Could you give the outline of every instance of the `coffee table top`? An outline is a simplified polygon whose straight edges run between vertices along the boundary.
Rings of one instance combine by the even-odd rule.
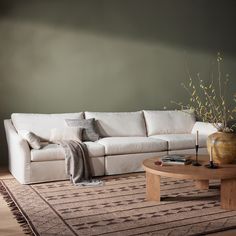
[[[228,164],[220,165],[218,169],[209,169],[204,166],[204,165],[209,163],[209,156],[207,155],[199,155],[199,162],[203,165],[201,166],[183,165],[179,165],[159,166],[154,163],[159,160],[160,157],[152,158],[147,159],[143,161],[143,167],[145,171],[153,174],[168,177],[178,178],[185,179],[203,180],[212,179],[235,179],[236,177],[236,164]],[[195,157],[193,154],[192,158],[194,161]]]

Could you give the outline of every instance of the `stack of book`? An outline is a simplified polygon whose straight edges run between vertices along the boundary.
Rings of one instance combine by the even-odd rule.
[[[186,165],[191,164],[192,160],[190,159],[190,155],[168,155],[161,157],[159,162],[158,160],[156,163],[158,165],[164,166],[167,165]]]

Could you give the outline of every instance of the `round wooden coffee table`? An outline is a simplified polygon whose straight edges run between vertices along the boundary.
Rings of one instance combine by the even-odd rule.
[[[143,167],[146,172],[146,188],[147,200],[160,201],[160,184],[161,176],[176,178],[184,179],[188,179],[195,180],[196,187],[199,189],[209,189],[209,180],[214,179],[221,179],[221,207],[225,209],[236,210],[236,164],[228,164],[222,165],[217,169],[209,169],[204,166],[210,158],[206,155],[199,155],[199,161],[203,166],[182,165],[178,165],[160,166],[154,163],[159,160],[160,157],[147,159],[143,161]],[[194,155],[192,158],[195,159]]]

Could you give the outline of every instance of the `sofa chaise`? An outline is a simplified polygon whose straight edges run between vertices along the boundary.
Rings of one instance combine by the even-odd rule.
[[[197,121],[192,113],[180,111],[153,111],[145,110],[136,112],[88,112],[57,114],[35,114],[13,113],[10,120],[4,120],[4,123],[9,153],[9,169],[13,176],[22,184],[27,184],[60,180],[64,180],[69,178],[65,172],[65,157],[63,148],[58,145],[50,143],[38,150],[30,148],[27,142],[18,134],[19,130],[27,130],[33,132],[43,140],[48,140],[50,135],[50,130],[54,128],[60,128],[65,126],[65,119],[86,119],[95,118],[100,139],[94,142],[85,142],[88,148],[90,162],[94,176],[110,175],[142,171],[141,163],[144,159],[165,154],[178,154],[176,153],[190,154],[194,153],[196,131],[199,130],[199,153],[203,154],[207,154],[206,143],[207,135],[217,131],[211,124]]]

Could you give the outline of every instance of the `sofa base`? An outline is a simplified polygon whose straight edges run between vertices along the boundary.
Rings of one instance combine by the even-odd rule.
[[[96,157],[90,158],[91,162],[93,176],[113,175],[120,174],[135,172],[139,172],[143,171],[142,163],[145,159],[159,156],[169,154],[195,154],[195,149],[189,149],[187,150],[180,150],[159,152],[145,153],[130,154],[122,155],[116,155],[101,157]],[[27,166],[25,175],[24,179],[19,179],[12,169],[10,169],[13,176],[22,184],[27,184],[47,182],[54,181],[65,180],[69,179],[65,172],[65,160],[57,160],[55,161],[32,162]],[[207,148],[199,148],[199,154],[207,154]]]
[[[157,157],[162,155],[173,154],[195,154],[195,149],[188,149],[186,150],[178,150],[172,151],[166,152],[168,151],[161,152],[143,153],[131,154],[121,155],[117,155],[105,156],[105,174],[107,175],[111,175],[127,173],[144,171],[142,167],[142,163],[145,159],[150,158]],[[199,150],[199,154],[207,154],[207,149],[205,148],[200,148]]]
[[[196,152],[195,149],[188,149],[184,150],[173,150],[172,152],[172,150],[167,153],[169,154],[188,154],[195,155]],[[205,155],[209,152],[207,152],[207,148],[199,148],[198,153],[200,155]]]
[[[165,152],[160,152],[142,153],[132,154],[120,155],[116,155],[106,156],[105,159],[105,174],[108,175],[122,174],[125,173],[138,172],[143,171],[142,164],[142,163],[145,159],[154,157],[167,154],[166,150]]]
[[[63,160],[58,160],[54,161],[34,162],[29,163],[29,168],[27,168],[28,173],[25,173],[25,177],[24,179],[20,179],[16,177],[14,171],[10,170],[13,176],[22,184],[27,184],[38,183],[54,181],[65,180],[70,178],[66,175],[65,168],[65,161]],[[92,172],[93,176],[103,176],[104,174],[104,157],[92,157],[91,160]]]

